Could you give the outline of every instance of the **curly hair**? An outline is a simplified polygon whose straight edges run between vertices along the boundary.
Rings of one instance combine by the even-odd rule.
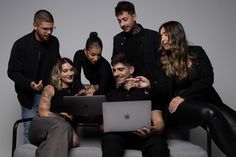
[[[167,76],[176,76],[181,79],[187,78],[188,74],[188,68],[194,60],[194,57],[189,55],[188,50],[188,44],[183,26],[178,22],[176,21],[170,21],[165,23],[160,26],[159,31],[159,33],[162,28],[164,28],[166,33],[167,33],[169,42],[171,49],[170,51],[166,50],[160,45],[160,49],[162,53],[161,62],[163,63],[163,67]],[[159,35],[159,38],[161,42],[161,35]]]
[[[67,63],[74,67],[73,63],[69,58],[63,57],[65,58],[58,59],[57,62],[53,68],[51,72],[51,83],[57,90],[61,90],[62,89],[60,76],[62,71],[62,65],[66,63]],[[76,75],[76,73],[75,69],[73,69],[75,73]]]

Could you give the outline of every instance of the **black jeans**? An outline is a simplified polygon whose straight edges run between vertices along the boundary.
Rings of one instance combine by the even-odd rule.
[[[103,157],[123,157],[124,151],[124,149],[137,149],[142,151],[143,157],[169,157],[169,150],[166,142],[164,138],[159,135],[155,134],[152,135],[148,137],[144,138],[137,135],[129,132],[124,132],[126,133],[105,133],[102,138],[102,145]]]
[[[178,108],[175,113],[172,114],[168,113],[167,120],[167,125],[176,125],[185,127],[189,128],[193,128],[199,126],[206,125],[209,127],[212,134],[212,138],[217,146],[229,157],[232,157],[236,155],[236,129],[235,131],[236,123],[236,112],[224,104],[212,104],[204,102],[183,102]]]

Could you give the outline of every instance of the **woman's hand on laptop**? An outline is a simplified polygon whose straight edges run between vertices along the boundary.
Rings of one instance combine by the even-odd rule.
[[[86,91],[86,89],[82,89],[74,96],[78,96],[85,95]]]

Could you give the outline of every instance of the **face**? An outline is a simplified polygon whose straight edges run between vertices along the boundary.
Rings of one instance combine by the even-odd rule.
[[[161,41],[162,47],[166,50],[170,50],[171,48],[171,47],[168,35],[164,27],[162,27],[160,31]]]
[[[131,31],[135,23],[136,19],[136,15],[134,14],[130,14],[126,11],[123,11],[122,13],[117,16],[117,19],[120,26],[122,30],[125,30],[123,31],[127,32]]]
[[[93,64],[96,64],[101,57],[101,52],[102,52],[101,48],[94,47],[94,48],[85,49],[85,54],[90,62]]]
[[[68,85],[72,83],[74,78],[74,69],[72,65],[68,63],[64,63],[62,66],[62,68],[60,77],[62,85],[62,87],[68,87]]]
[[[131,77],[132,74],[134,70],[134,67],[132,66],[128,66],[121,63],[117,63],[119,64],[115,64],[112,69],[113,71],[113,76],[115,77],[116,83],[118,86],[126,83],[126,79]]]
[[[54,24],[49,22],[42,22],[39,24],[38,24],[34,22],[33,24],[35,31],[36,29],[35,35],[37,40],[41,42],[48,41],[50,38],[52,34],[54,28]]]

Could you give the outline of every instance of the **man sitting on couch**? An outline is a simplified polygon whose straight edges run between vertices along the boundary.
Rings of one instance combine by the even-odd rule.
[[[152,121],[153,127],[151,128],[143,127],[134,132],[112,132],[104,133],[102,140],[102,145],[103,157],[123,157],[124,149],[136,149],[141,150],[144,157],[169,157],[169,150],[167,144],[165,140],[161,135],[164,129],[164,123],[162,115],[162,111],[161,111],[159,106],[155,106],[155,104],[152,104]],[[134,72],[134,68],[127,58],[123,52],[112,57],[112,62],[111,62],[113,70],[113,74],[115,78],[116,82],[116,89],[112,90],[106,94],[107,101],[121,101],[144,100],[148,100],[151,98],[150,93],[147,88],[141,88],[143,82],[137,80],[139,77],[132,78],[132,73]],[[140,78],[148,80],[146,77],[140,76]],[[150,87],[150,82],[148,86]]]

